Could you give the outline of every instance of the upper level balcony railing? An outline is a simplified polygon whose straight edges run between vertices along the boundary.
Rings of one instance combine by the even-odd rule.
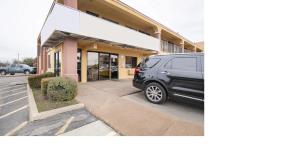
[[[156,38],[139,32],[118,24],[99,18],[69,7],[56,3],[55,3],[49,15],[46,20],[41,32],[41,44],[43,45],[49,41],[62,41],[52,37],[56,31],[59,31],[74,34],[79,36],[84,37],[102,40],[112,42],[119,44],[123,44],[127,46],[131,46],[148,50],[158,51],[160,46],[160,40]]]
[[[161,40],[161,51],[167,53],[183,53],[182,51],[182,47],[179,46],[168,42],[163,40]]]

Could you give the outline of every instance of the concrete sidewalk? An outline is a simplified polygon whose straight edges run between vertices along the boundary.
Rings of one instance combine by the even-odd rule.
[[[152,107],[143,105],[138,103],[133,102],[121,97],[124,95],[136,92],[137,90],[131,86],[130,82],[126,81],[120,83],[112,81],[96,82],[81,84],[79,86],[79,93],[75,100],[85,104],[85,106],[91,113],[111,126],[115,130],[123,135],[132,135],[130,136],[139,135],[157,136],[162,135],[182,135],[186,136],[193,135],[204,135],[203,126],[196,123],[189,122],[174,116],[157,110]]]
[[[100,121],[96,121],[89,124],[85,125],[81,127],[65,133],[60,135],[61,136],[117,136],[118,134],[111,128],[107,126],[107,125]]]

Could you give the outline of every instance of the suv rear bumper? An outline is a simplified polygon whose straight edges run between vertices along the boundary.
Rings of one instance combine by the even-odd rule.
[[[144,86],[142,82],[136,81],[134,78],[132,82],[132,83],[134,87],[135,87],[142,90],[144,89]]]

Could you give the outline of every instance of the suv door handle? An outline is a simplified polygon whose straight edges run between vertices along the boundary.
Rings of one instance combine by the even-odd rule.
[[[164,74],[169,75],[170,73],[166,71],[162,71],[164,72],[161,72],[161,74]]]

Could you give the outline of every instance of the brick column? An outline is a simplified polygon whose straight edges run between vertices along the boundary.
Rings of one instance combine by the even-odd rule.
[[[82,50],[82,54],[81,59],[82,57],[81,64],[81,82],[87,82],[87,50],[83,49],[85,50]]]
[[[63,43],[62,57],[62,76],[64,77],[68,77],[72,78],[77,81],[78,81],[77,66],[77,40],[68,38],[66,38]]]
[[[37,51],[37,62],[36,60],[37,64],[36,67],[37,65],[36,69],[37,67],[37,74],[40,74],[40,61],[41,63],[40,58],[40,47],[38,44]]]
[[[78,7],[78,5],[77,0],[64,0],[64,5],[77,9]]]
[[[43,71],[42,69],[43,73],[47,72],[47,48],[45,47],[43,47],[42,52],[43,52],[42,59],[42,65]]]
[[[48,61],[47,63],[48,58],[47,55],[48,55],[47,50],[48,52],[48,48],[45,48],[44,53],[44,72],[47,72],[48,67],[47,66]]]
[[[41,49],[40,58],[40,62],[41,60],[40,65],[40,74],[44,73],[44,47],[42,47]]]

